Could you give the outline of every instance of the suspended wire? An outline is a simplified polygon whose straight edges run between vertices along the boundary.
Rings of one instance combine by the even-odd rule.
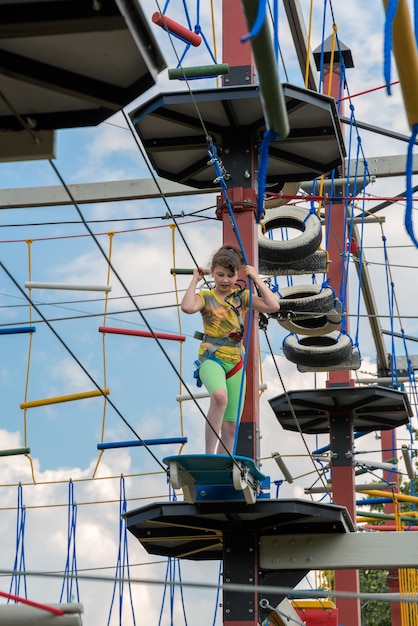
[[[48,327],[57,339],[78,365],[97,389],[102,393],[103,392],[101,387],[90,373],[84,366],[60,335],[42,313],[35,303],[33,302],[6,267],[2,261],[0,261],[0,266],[11,281],[22,294],[30,303],[39,316]],[[154,459],[162,469],[166,472],[166,469],[149,447],[143,440],[128,421],[122,414],[110,398],[107,396],[107,401],[119,416],[124,423]]]
[[[89,237],[96,237],[108,235],[108,232],[93,233],[91,230],[89,233],[76,234],[70,235],[60,235],[45,237],[32,238],[32,241],[52,241],[68,239],[77,239]],[[141,228],[129,229],[125,229],[117,231],[114,231],[114,234],[123,234],[142,231],[166,228],[170,225],[158,225],[156,226],[150,226]],[[17,239],[13,240],[0,240],[0,243],[21,243],[27,240],[25,239]],[[200,218],[191,222],[186,223],[191,224],[197,223],[204,220]],[[175,219],[174,214],[173,215],[173,219]],[[85,223],[88,224],[87,220]]]
[[[315,464],[307,442],[293,407],[291,400],[289,396],[285,385],[273,351],[268,336],[266,329],[264,332],[265,337],[275,369],[287,400],[290,410],[298,432],[307,451],[308,456],[312,461],[314,465],[314,469],[318,476],[318,480],[320,480],[324,487],[326,486],[323,480],[323,476]]]
[[[222,591],[241,593],[270,593],[288,596],[294,593],[294,587],[273,585],[260,585],[236,583],[229,583],[222,585],[215,583],[188,581],[183,580],[180,582],[175,581],[168,583],[175,587],[183,586],[190,589],[203,590],[214,590],[219,589]],[[332,595],[337,598],[344,598],[364,600],[372,600],[378,602],[397,602],[401,601],[414,604],[418,604],[418,598],[415,596],[404,596],[398,593],[376,593],[333,590]],[[166,582],[160,579],[140,578],[131,578],[131,583],[137,585],[152,586],[163,586]],[[33,577],[41,579],[52,579],[61,578],[63,574],[32,570],[26,572],[28,577]],[[78,574],[78,579],[91,582],[104,583],[114,582],[114,578],[109,576],[85,575]],[[312,589],[297,589],[298,598],[312,599]],[[329,590],[324,591],[315,589],[315,597],[327,599],[329,596]],[[13,573],[20,576],[21,572],[13,572],[10,570],[1,569],[0,575],[10,575]]]
[[[73,204],[82,222],[94,241],[96,245],[130,300],[159,347],[172,369],[181,381],[199,411],[215,434],[218,435],[213,428],[199,404],[193,395],[190,389],[178,371],[172,360],[153,330],[151,326],[143,313],[142,309],[138,306],[119,273],[108,258],[97,237],[92,231],[90,227],[85,221],[84,216],[80,208],[60,173],[52,160],[48,160],[50,164],[67,193]],[[134,430],[132,426],[129,424],[130,429],[141,442],[154,459],[164,470],[167,474],[168,470],[162,464],[150,448]],[[65,343],[59,335],[47,321],[38,309],[37,311],[67,350],[76,359],[75,355]],[[103,393],[100,386],[95,382],[93,378],[82,365],[78,358],[77,362],[83,370],[94,383],[98,390]],[[128,423],[109,398],[106,399],[116,411],[123,421],[128,425]],[[4,269],[12,280],[11,274],[6,269],[3,263],[0,262],[0,266]],[[17,282],[13,278],[13,281],[20,291],[27,297]],[[191,255],[191,253],[181,232],[179,231],[184,242]],[[227,451],[233,462],[232,455]]]
[[[28,223],[28,222],[11,224],[9,223],[4,223],[0,224],[0,228],[36,227],[41,226],[53,226],[76,225],[80,224],[79,220],[62,220],[60,221],[49,221]],[[90,219],[86,220],[87,223],[92,224],[101,223],[128,222],[132,221],[137,222],[149,220],[167,220],[170,216],[165,215],[155,216],[133,217],[125,217],[101,219]],[[183,213],[174,216],[178,219],[184,219],[198,215],[204,211],[213,210],[213,205],[202,209],[195,210],[187,214]],[[134,232],[140,229],[125,230],[127,229],[120,231],[121,233]],[[206,215],[203,220],[215,220],[217,219]],[[52,239],[59,239],[63,237],[57,236]]]

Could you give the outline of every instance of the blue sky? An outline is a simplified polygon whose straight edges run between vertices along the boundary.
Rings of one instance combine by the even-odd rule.
[[[8,569],[13,565],[17,483],[23,483],[24,501],[28,507],[26,565],[29,570],[60,570],[64,567],[66,544],[66,507],[68,480],[73,478],[79,507],[78,526],[79,569],[102,568],[99,573],[111,575],[117,552],[119,475],[126,475],[127,497],[145,499],[129,502],[129,508],[167,496],[168,490],[161,468],[145,449],[106,451],[96,474],[101,480],[89,481],[95,468],[103,420],[103,399],[97,398],[30,409],[27,415],[27,443],[30,448],[38,484],[32,487],[29,461],[21,457],[1,458],[0,518],[2,567]],[[110,220],[91,225],[95,234],[114,231],[112,261],[152,329],[188,336],[182,350],[178,342],[161,342],[169,357],[194,390],[192,375],[197,343],[191,336],[200,326],[199,316],[177,316],[175,285],[170,270],[173,266],[172,236],[165,203],[160,199],[81,206],[85,220]],[[187,453],[202,452],[204,419],[192,402],[177,403],[180,380],[153,339],[108,335],[106,339],[106,376],[112,402],[142,438],[188,436]],[[81,224],[45,224],[79,220],[73,206],[2,210],[0,235],[3,263],[21,287],[28,278],[28,238],[33,240],[31,247],[33,281],[106,284],[107,263]],[[147,178],[151,175],[121,114],[94,128],[58,130],[55,165],[67,184]],[[366,251],[383,328],[389,328],[387,278],[382,249],[382,234],[386,236],[399,316],[394,326],[412,336],[418,332],[416,286],[417,254],[403,227],[404,205],[397,204],[384,211],[385,224],[366,226]],[[96,314],[100,315],[52,322],[54,328],[97,382],[104,381],[102,338],[97,327],[103,324],[104,301],[101,293],[42,290],[31,295],[48,319]],[[351,95],[383,84],[383,8],[377,0],[366,7],[359,0],[333,4],[340,39],[352,48],[355,66],[347,78]],[[92,383],[45,324],[37,323],[32,345],[28,390],[28,400],[83,392],[93,388]],[[24,443],[23,402],[28,358],[28,335],[2,336],[0,375],[2,410],[0,425],[3,449],[19,447]],[[261,337],[263,376],[268,388],[260,400],[263,468],[274,480],[282,477],[269,457],[273,451],[308,455],[298,434],[284,432],[273,415],[267,399],[284,392],[265,342]],[[167,199],[173,214],[184,212],[186,217],[178,223],[194,257],[205,265],[222,240],[221,223],[214,220],[213,208],[199,214],[207,219],[188,218],[189,213],[215,205],[215,195]],[[394,87],[391,99],[382,90],[352,99],[359,120],[409,134],[399,87]],[[48,162],[0,163],[0,188],[6,189],[60,184]],[[282,355],[281,344],[287,332],[271,321],[268,332],[286,390],[322,386],[325,376],[301,375]],[[134,308],[114,275],[106,325],[145,329],[143,319],[135,312],[119,313]],[[30,318],[27,303],[5,274],[0,275],[1,324],[25,322]],[[97,585],[83,583],[81,600],[86,608],[85,626],[106,620],[112,584],[99,587],[104,601],[97,603]],[[364,132],[361,142],[370,166],[374,156],[406,154],[406,144]],[[285,14],[280,10],[280,42],[290,83],[303,85],[290,40]],[[375,355],[367,319],[362,316],[359,326],[363,362],[359,377],[375,373]],[[166,565],[144,565],[154,561],[130,538],[131,562],[145,564],[134,568],[134,576],[163,577]],[[108,406],[104,441],[121,441],[135,438],[115,411]],[[143,586],[135,590],[137,604],[157,621],[162,590]],[[379,179],[367,191],[376,196],[396,195],[405,189],[404,179]],[[48,585],[31,578],[28,595],[44,601],[57,601],[58,582]],[[280,495],[301,498],[315,476],[310,475],[281,488]],[[187,564],[185,577],[192,581],[204,575],[216,583],[216,566]],[[177,267],[193,267],[185,245],[177,233],[174,250]],[[306,456],[288,458],[291,473],[298,475],[315,469]],[[172,49],[163,30],[153,28],[169,67],[175,65]],[[205,610],[199,609],[209,625],[214,608],[214,593],[202,594]],[[357,311],[358,283],[352,266],[350,290],[352,313]],[[314,8],[314,48],[320,43],[322,10]],[[177,452],[178,446],[152,448],[158,459]],[[173,88],[163,72],[153,92]],[[142,4],[149,18],[159,6],[150,0]],[[192,616],[198,611],[193,594],[187,594]],[[210,32],[207,5],[202,8],[202,21]],[[178,276],[178,290],[186,289],[189,277]],[[205,54],[195,51],[190,65],[201,62]],[[311,449],[327,440],[307,437]],[[173,12],[181,20],[180,3],[172,0]],[[109,237],[105,234],[97,237],[107,252]],[[309,1],[300,1],[308,24]],[[379,443],[372,440],[368,448],[375,450]],[[218,16],[222,2],[213,3]],[[332,28],[328,11],[326,29]],[[144,98],[126,109],[132,111]],[[111,504],[86,504],[114,500]],[[200,402],[205,412],[207,400]]]

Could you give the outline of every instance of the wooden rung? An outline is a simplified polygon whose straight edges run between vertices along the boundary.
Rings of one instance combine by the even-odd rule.
[[[73,394],[36,400],[21,403],[20,408],[24,409],[59,403],[67,402],[75,400],[84,399],[106,395],[107,395],[111,392],[107,388],[100,390],[95,390]]]
[[[229,65],[224,63],[222,64],[216,64],[199,66],[189,67],[182,67],[170,69],[168,71],[168,76],[170,80],[209,78],[227,74],[229,73]]]
[[[119,328],[100,326],[98,330],[103,333],[112,334],[118,334],[136,336],[145,337],[149,337],[184,342],[187,338],[183,335],[172,334],[166,333],[162,333],[158,332],[152,333],[147,331]]]
[[[30,448],[15,448],[17,449],[0,450],[0,457],[5,457],[9,456],[22,455],[30,454]]]
[[[189,43],[195,47],[198,47],[201,43],[202,39],[200,35],[183,26],[174,20],[164,15],[159,12],[155,12],[152,16],[152,22],[186,42]]]
[[[101,443],[97,444],[97,449],[100,450],[114,449],[131,447],[148,446],[158,445],[175,444],[184,444],[188,442],[187,437],[174,437],[172,438],[154,439],[142,440],[138,440],[128,441]]]
[[[68,290],[93,291],[99,291],[110,292],[112,288],[110,285],[93,285],[77,284],[59,283],[39,282],[27,281],[24,286],[29,289],[45,289]]]
[[[29,333],[34,332],[36,331],[36,327],[32,326],[24,326],[20,327],[10,327],[0,328],[0,334],[12,334]]]

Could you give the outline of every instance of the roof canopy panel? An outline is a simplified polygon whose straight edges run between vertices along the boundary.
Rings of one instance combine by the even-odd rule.
[[[154,85],[158,74],[166,65],[145,17],[137,0],[102,0],[95,2],[80,0],[9,1],[0,0],[0,90],[4,97],[0,101],[0,130],[19,131],[26,125],[35,131],[96,125],[127,105]]]
[[[187,92],[172,92],[160,94],[146,102],[132,114],[133,123],[155,170],[162,177],[199,188],[207,188],[213,185],[214,169],[207,165],[208,134],[218,150],[223,163],[228,172],[228,156],[236,147],[240,151],[246,137],[251,145],[260,146],[266,129],[259,87],[255,84],[193,91],[192,95]],[[283,90],[290,126],[290,135],[284,139],[270,143],[267,182],[310,180],[339,166],[345,155],[344,144],[334,100],[330,97],[284,83]]]
[[[297,431],[301,429],[303,433],[314,434],[330,432],[330,417],[345,419],[348,415],[352,418],[354,431],[371,432],[377,430],[388,430],[407,423],[412,415],[412,411],[407,395],[401,391],[375,385],[366,387],[332,387],[324,389],[306,390],[297,390],[271,398],[269,402],[278,420],[285,430]]]

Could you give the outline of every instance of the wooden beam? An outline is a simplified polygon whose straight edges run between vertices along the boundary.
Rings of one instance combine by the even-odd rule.
[[[261,536],[260,541],[260,567],[264,570],[297,570],[356,569],[416,568],[416,556],[418,549],[418,533],[401,532],[395,533],[383,532],[362,532],[342,534],[305,534],[274,536]]]

